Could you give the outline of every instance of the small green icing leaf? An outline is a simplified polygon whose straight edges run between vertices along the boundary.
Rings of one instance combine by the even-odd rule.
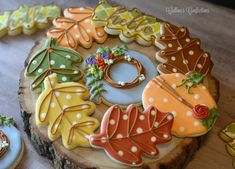
[[[2,115],[0,115],[0,126],[10,126],[14,123],[13,118],[4,116]]]
[[[216,108],[215,107],[211,109],[210,110],[211,114],[210,115],[207,119],[202,120],[202,124],[208,129],[212,127],[213,124],[218,115],[218,112]]]
[[[83,59],[78,52],[75,51],[71,49],[59,46],[57,46],[56,41],[56,39],[47,39],[43,47],[40,49],[32,56],[26,69],[26,75],[29,76],[34,76],[35,78],[31,85],[32,89],[34,90],[39,88],[43,89],[43,82],[45,78],[49,75],[56,72],[59,82],[65,82],[76,81],[80,79],[83,75],[82,71],[80,70],[78,66],[82,63]]]

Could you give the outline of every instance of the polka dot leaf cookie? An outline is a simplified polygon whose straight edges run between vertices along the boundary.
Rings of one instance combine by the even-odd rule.
[[[107,36],[107,35],[104,31],[103,27],[95,28],[92,24],[91,19],[93,11],[93,9],[91,8],[76,7],[73,7],[65,9],[64,13],[64,17],[59,17],[54,20],[53,23],[55,27],[52,28],[48,30],[47,35],[50,37],[56,38],[58,39],[57,44],[63,46],[68,47],[76,50],[78,46],[79,45],[85,48],[90,48],[94,39],[97,43],[102,43],[106,40]]]
[[[41,93],[36,103],[36,109],[35,113],[36,125],[40,127],[48,125],[48,135],[50,140],[55,141],[61,136],[63,144],[66,148],[71,149],[80,146],[89,147],[90,145],[88,140],[88,136],[93,133],[94,129],[95,131],[99,125],[98,120],[92,117],[88,117],[95,111],[95,105],[91,102],[84,100],[89,97],[89,92],[86,87],[78,83],[72,82],[62,83],[58,83],[56,74],[52,74],[46,78],[44,82],[45,86],[45,90]]]
[[[141,156],[143,153],[152,156],[159,154],[159,151],[155,145],[165,143],[170,141],[172,137],[171,133],[171,129],[173,121],[173,115],[170,113],[164,113],[160,112],[156,107],[150,106],[143,112],[140,111],[137,106],[132,105],[128,106],[127,110],[123,111],[119,106],[115,105],[107,110],[103,118],[101,125],[101,129],[100,133],[96,134],[90,136],[90,142],[93,147],[100,148],[104,149],[108,156],[115,161],[126,165],[133,166],[138,166],[142,165],[142,160]]]
[[[49,75],[55,72],[58,76],[58,80],[61,82],[75,81],[79,80],[82,76],[82,73],[78,66],[83,60],[79,53],[71,49],[59,46],[57,46],[56,41],[57,43],[56,39],[51,38],[53,39],[47,39],[43,47],[36,52],[32,57],[26,69],[26,75],[29,76],[35,76],[35,78],[31,85],[32,90],[38,89],[39,87],[43,88],[43,80]]]
[[[161,35],[157,42],[162,49],[156,55],[157,60],[164,63],[159,64],[158,68],[159,72],[164,74],[167,73],[180,73],[185,74],[191,71],[194,71],[203,74],[209,74],[213,66],[209,53],[203,51],[200,46],[201,43],[199,39],[193,38],[190,37],[187,28],[183,27],[177,27],[173,25],[165,22],[162,26],[162,30]]]
[[[207,89],[203,84],[199,83],[202,77],[197,74],[191,74],[191,78],[179,73],[173,73],[171,74],[166,74],[158,76],[149,81],[144,90],[142,96],[143,105],[146,109],[150,105],[156,106],[160,111],[165,112],[171,112],[174,116],[174,120],[172,129],[172,133],[177,136],[182,137],[194,137],[202,135],[208,132],[212,127],[218,117],[217,106],[213,98]],[[194,80],[193,82],[190,80]]]
[[[2,37],[7,34],[11,35],[12,36],[20,34],[22,32],[25,34],[30,34],[34,33],[37,29],[42,29],[48,26],[54,18],[59,16],[61,12],[61,8],[52,3],[46,6],[38,5],[37,5],[30,7],[26,6],[28,5],[23,5],[19,6],[19,8],[14,11],[6,11],[2,14],[0,16],[0,37]]]

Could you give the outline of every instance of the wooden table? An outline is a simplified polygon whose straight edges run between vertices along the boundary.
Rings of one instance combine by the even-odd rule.
[[[231,158],[224,149],[224,143],[219,139],[217,135],[221,128],[230,122],[235,119],[235,36],[235,11],[230,9],[202,1],[190,0],[186,1],[180,0],[163,0],[159,1],[153,0],[127,0],[113,0],[109,2],[122,4],[129,8],[137,7],[149,14],[151,14],[178,25],[183,25],[187,26],[192,34],[201,39],[203,48],[211,53],[214,64],[213,75],[220,80],[220,99],[218,104],[220,115],[213,129],[209,135],[205,143],[197,153],[192,161],[188,164],[187,169],[228,169],[232,168],[231,162]],[[30,36],[21,35],[14,37],[5,37],[0,40],[0,113],[14,117],[17,124],[22,133],[27,149],[25,156],[19,167],[25,169],[50,169],[52,168],[48,160],[38,155],[32,146],[27,136],[23,130],[23,123],[20,114],[17,91],[18,91],[18,85],[19,75],[23,68],[25,59],[36,39],[44,35],[46,31],[42,31]],[[82,6],[86,5],[94,7],[98,2],[98,0],[56,0],[56,3],[64,8],[78,5]],[[25,3],[29,5],[35,4],[35,2],[28,0],[0,0],[0,11],[8,10],[17,8],[19,4]],[[204,8],[203,13],[190,13],[190,8],[198,8]],[[49,4],[50,0],[37,0],[37,3]]]

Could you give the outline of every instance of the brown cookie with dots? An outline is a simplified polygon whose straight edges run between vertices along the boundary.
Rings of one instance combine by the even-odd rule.
[[[180,73],[185,74],[190,71],[194,71],[203,74],[209,74],[213,66],[210,56],[210,54],[206,52],[202,49],[200,45],[201,43],[199,39],[195,38],[191,38],[188,31],[186,27],[178,27],[174,25],[165,22],[162,26],[161,36],[159,38],[156,43],[161,49],[156,55],[156,59],[163,63],[158,65],[158,71],[163,74],[172,73]]]

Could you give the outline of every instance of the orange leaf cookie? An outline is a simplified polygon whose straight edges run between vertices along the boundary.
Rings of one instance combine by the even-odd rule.
[[[156,53],[156,59],[163,63],[158,66],[158,71],[161,73],[180,73],[185,74],[190,71],[195,71],[202,74],[206,74],[210,72],[213,66],[209,53],[205,52],[200,46],[200,40],[196,38],[190,38],[188,30],[184,27],[177,27],[168,23],[162,24],[162,30],[160,38],[156,41],[156,45],[164,49]]]
[[[64,17],[59,17],[53,20],[54,27],[48,30],[47,35],[47,36],[57,38],[58,40],[58,45],[68,47],[73,49],[77,49],[78,45],[82,46],[85,48],[90,48],[92,44],[93,40],[94,40],[98,43],[102,43],[106,40],[107,36],[108,35],[104,32],[103,27],[97,28],[94,27],[91,22],[91,17],[94,9],[90,8],[77,7],[73,7],[65,9],[64,13]]]
[[[193,86],[189,83],[193,83],[188,80],[187,81],[188,77],[182,74],[178,73],[171,74],[167,74],[158,76],[152,79],[146,86],[143,92],[142,100],[145,108],[151,105],[156,106],[160,111],[165,112],[171,112],[174,116],[174,120],[172,130],[173,134],[177,136],[183,137],[192,136],[192,137],[201,135],[206,133],[210,130],[214,123],[217,117],[216,104],[214,100],[205,86],[201,84],[198,84],[190,88],[190,94],[187,86]],[[183,85],[182,82],[186,82]]]

